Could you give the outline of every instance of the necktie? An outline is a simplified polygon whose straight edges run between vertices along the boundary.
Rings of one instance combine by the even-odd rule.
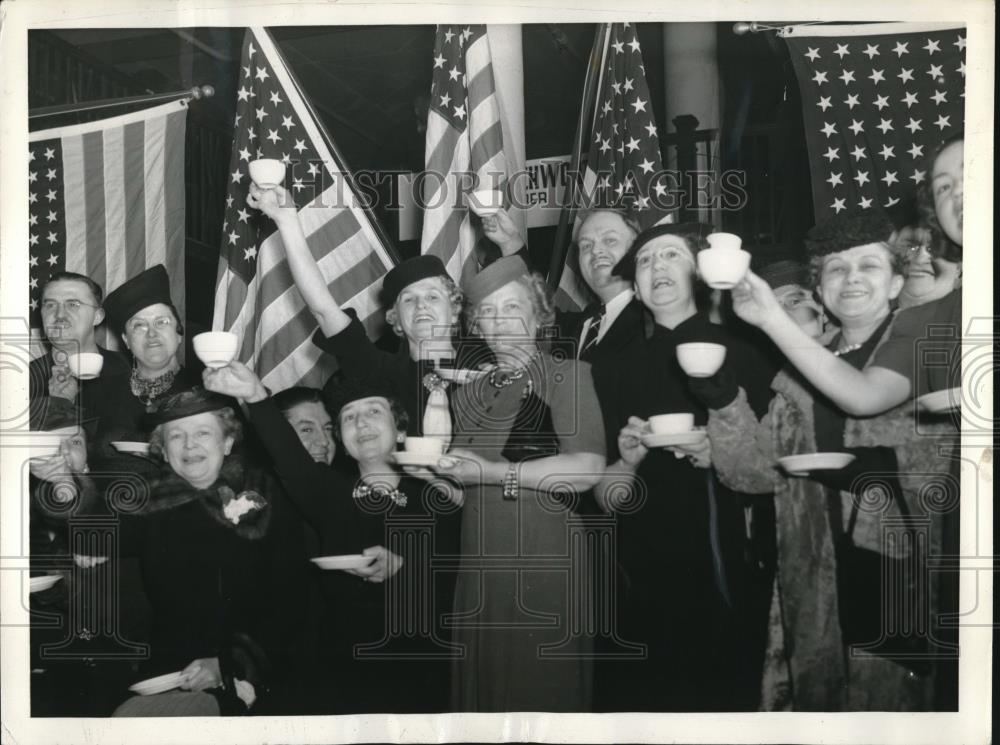
[[[581,344],[579,356],[580,357],[589,352],[596,345],[601,326],[606,312],[605,306],[602,304],[594,316],[591,317],[590,322]]]

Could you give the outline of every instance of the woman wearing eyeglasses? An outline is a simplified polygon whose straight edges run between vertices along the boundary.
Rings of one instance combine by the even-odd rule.
[[[112,421],[100,423],[101,439],[105,441],[126,440],[147,440],[141,425],[144,414],[153,410],[158,402],[169,395],[200,384],[200,378],[184,369],[178,358],[183,340],[184,329],[178,313],[171,300],[169,278],[163,265],[156,265],[125,282],[107,296],[104,306],[110,330],[120,338],[132,359],[131,374],[122,378],[115,400],[116,404]]]

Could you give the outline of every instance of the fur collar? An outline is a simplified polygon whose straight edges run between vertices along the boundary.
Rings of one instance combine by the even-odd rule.
[[[196,501],[215,521],[249,540],[261,539],[267,533],[272,511],[269,496],[273,489],[263,474],[245,468],[237,458],[227,457],[224,462],[219,477],[213,485],[206,489],[196,489],[166,465],[153,483],[151,489],[151,500],[142,512],[149,514],[171,509]]]

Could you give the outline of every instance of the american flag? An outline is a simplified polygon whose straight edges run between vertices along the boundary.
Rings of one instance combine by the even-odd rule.
[[[607,24],[597,43],[603,43],[603,54],[587,157],[579,203],[582,208],[603,206],[623,209],[635,217],[644,229],[668,218],[669,191],[664,183],[659,140],[640,47],[633,23]],[[587,304],[590,292],[576,270],[576,262],[570,259],[561,275],[557,303],[565,309],[581,309]],[[574,256],[575,246],[569,255]]]
[[[38,309],[42,287],[55,272],[68,271],[86,275],[102,286],[106,294],[150,266],[163,263],[172,279],[172,299],[182,316],[184,312],[185,194],[184,162],[186,102],[178,101],[110,119],[34,132],[29,135],[29,247],[30,319],[33,330],[42,325]],[[110,338],[103,325],[96,336],[100,345],[117,349],[117,340]]]
[[[262,158],[280,159],[286,164],[285,186],[294,199],[308,243],[333,296],[342,307],[354,308],[371,336],[378,336],[383,320],[378,296],[383,275],[395,264],[391,250],[382,241],[369,214],[359,205],[345,170],[332,153],[309,106],[267,30],[253,27],[245,33],[238,86],[235,131],[212,328],[236,333],[241,341],[239,359],[254,368],[265,384],[276,391],[295,385],[322,386],[337,364],[310,341],[317,324],[294,285],[275,223],[247,205],[250,161]]]
[[[474,271],[475,261],[469,261],[478,237],[462,194],[473,188],[503,191],[505,206],[509,205],[507,160],[505,156],[500,108],[496,92],[489,41],[485,26],[475,25],[462,28],[438,26],[434,53],[431,96],[426,137],[425,160],[427,174],[439,174],[445,178],[429,177],[424,180],[423,195],[424,205],[421,252],[440,256],[454,280],[461,281],[463,272]],[[475,174],[475,183],[466,174]]]
[[[917,185],[927,177],[925,161],[936,145],[964,127],[965,53],[966,42],[964,27],[895,23],[854,26],[800,27],[786,37],[801,91],[816,219],[821,219],[849,208],[890,207],[911,196]]]

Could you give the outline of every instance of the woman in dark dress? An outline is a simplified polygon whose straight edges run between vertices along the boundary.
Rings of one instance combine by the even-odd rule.
[[[157,404],[171,394],[186,390],[200,383],[199,377],[182,366],[179,357],[183,344],[184,326],[170,296],[170,280],[163,265],[155,265],[120,285],[105,298],[104,307],[110,331],[120,338],[132,361],[131,374],[117,377],[115,388],[108,393],[114,400],[107,417],[100,422],[99,437],[106,452],[109,441],[147,441],[148,433],[144,427],[144,416],[155,409]]]
[[[406,436],[406,415],[399,404],[376,389],[348,383],[337,388],[329,404],[336,417],[336,436],[352,462],[347,471],[316,464],[257,377],[245,366],[235,361],[223,368],[203,373],[207,388],[246,401],[251,422],[272,458],[292,500],[319,537],[319,556],[358,554],[371,557],[369,565],[340,571],[319,571],[323,598],[320,645],[310,670],[305,671],[305,685],[298,687],[286,713],[434,712],[447,710],[447,659],[452,650],[440,628],[440,615],[451,607],[449,576],[431,570],[431,558],[455,558],[457,491],[448,492],[404,474],[393,465],[392,454]]]
[[[462,511],[461,555],[454,612],[455,641],[464,646],[464,656],[453,665],[452,708],[461,711],[590,711],[592,685],[592,638],[578,632],[575,602],[586,602],[578,593],[587,558],[572,551],[570,514],[578,493],[594,486],[604,469],[604,431],[588,364],[565,358],[557,359],[542,348],[541,332],[553,319],[552,299],[539,275],[531,275],[520,256],[497,260],[466,284],[470,327],[483,337],[498,361],[488,374],[457,389],[454,404],[454,448],[439,460],[434,470],[465,485],[466,496]]]
[[[739,607],[726,569],[733,551],[742,551],[742,541],[726,540],[727,512],[741,511],[741,499],[720,486],[711,468],[711,451],[707,436],[689,445],[647,449],[641,438],[650,433],[648,419],[657,414],[692,413],[696,429],[707,424],[707,410],[693,395],[677,359],[677,345],[690,341],[725,344],[730,359],[761,407],[766,407],[766,380],[752,381],[756,362],[749,351],[700,310],[699,293],[707,295],[707,287],[699,282],[694,256],[705,246],[709,226],[689,223],[656,226],[641,233],[615,271],[634,281],[637,296],[655,320],[651,337],[618,366],[617,400],[610,405],[618,411],[620,462],[612,464],[598,491],[599,500],[617,517],[619,560],[625,579],[621,600],[619,630],[626,640],[647,645],[647,658],[609,663],[604,686],[598,689],[602,709],[645,711],[690,711],[728,709],[740,704],[733,667],[738,657],[734,650],[725,651],[730,636],[725,630]]]
[[[145,591],[152,606],[150,657],[142,667],[142,679],[180,671],[179,690],[132,698],[117,709],[116,716],[168,716],[244,713],[273,686],[281,685],[298,632],[304,588],[304,556],[300,554],[301,526],[279,496],[279,485],[269,474],[252,469],[230,455],[242,432],[230,400],[199,389],[168,396],[152,415],[151,452],[163,458],[163,466],[149,476],[149,494],[138,494],[128,511],[119,503],[119,555],[139,557]],[[107,504],[92,505],[90,513],[116,508],[109,493]]]

